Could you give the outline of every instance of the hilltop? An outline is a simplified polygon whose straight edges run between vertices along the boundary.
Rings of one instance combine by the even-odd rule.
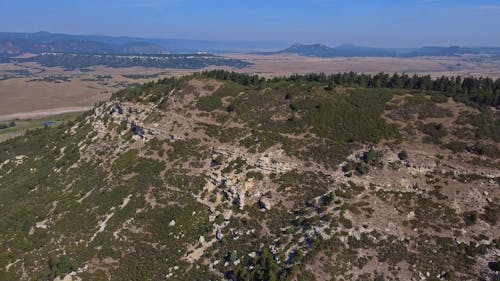
[[[115,92],[110,100],[99,104],[76,120],[53,127],[29,131],[23,136],[0,143],[0,265],[0,280],[92,280],[479,280],[494,280],[498,278],[500,191],[500,114],[498,110],[500,80],[459,77],[432,79],[428,76],[342,74],[330,75],[316,74],[269,79],[221,71],[211,71],[178,78],[168,78]]]

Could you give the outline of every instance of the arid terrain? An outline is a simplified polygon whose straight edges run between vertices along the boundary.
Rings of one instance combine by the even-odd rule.
[[[117,68],[95,67],[91,72],[69,71],[56,67],[49,68],[29,63],[30,64],[0,64],[0,76],[8,74],[7,78],[0,79],[0,97],[3,101],[0,105],[0,116],[37,111],[56,111],[70,107],[84,107],[93,106],[96,102],[107,100],[113,92],[133,84],[138,84],[153,80],[147,76],[152,75],[155,79],[172,75],[179,75],[188,71],[179,70],[171,71],[159,69],[133,68]],[[140,75],[137,77],[127,78],[122,75]],[[21,71],[22,75],[15,75]]]
[[[254,73],[266,76],[282,76],[291,75],[296,73],[301,74],[324,72],[329,73],[345,72],[374,73],[384,72],[388,73],[429,74],[435,77],[443,75],[452,76],[483,76],[495,78],[500,78],[500,61],[496,60],[492,60],[487,57],[472,57],[468,56],[456,57],[428,57],[406,58],[379,57],[367,58],[324,58],[306,57],[294,55],[251,55],[235,54],[230,57],[244,60],[253,63],[254,65],[241,70],[246,73]]]

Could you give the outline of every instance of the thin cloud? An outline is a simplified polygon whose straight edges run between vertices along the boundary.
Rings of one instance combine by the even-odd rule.
[[[184,1],[182,0],[141,0],[143,1],[135,0],[127,0],[125,1],[109,1],[105,4],[105,7],[110,8],[159,8],[163,7],[180,2]]]

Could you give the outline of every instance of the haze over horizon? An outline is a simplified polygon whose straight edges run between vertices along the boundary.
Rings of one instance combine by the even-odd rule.
[[[49,3],[32,0],[20,2],[0,2],[0,9],[7,12],[0,19],[3,32],[37,32],[41,30],[58,33],[79,34],[94,34],[154,38],[171,38],[222,41],[267,41],[289,43],[322,43],[330,45],[351,44],[381,47],[416,47],[433,45],[440,46],[458,45],[465,46],[489,46],[500,45],[500,31],[492,27],[500,25],[500,2],[489,0],[470,1],[462,0],[436,0],[398,1],[380,0],[360,3],[360,1],[298,0],[282,0],[242,2],[223,0],[218,1],[186,0],[111,0],[104,3],[96,0],[85,1],[73,0],[68,1],[56,0]]]

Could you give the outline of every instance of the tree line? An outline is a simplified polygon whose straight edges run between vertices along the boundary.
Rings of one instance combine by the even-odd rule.
[[[261,86],[265,83],[273,83],[283,81],[299,82],[302,81],[328,83],[327,89],[333,89],[336,85],[354,87],[379,88],[401,89],[425,91],[433,91],[442,93],[460,102],[490,106],[500,106],[500,79],[493,80],[492,78],[478,77],[444,76],[434,79],[429,75],[422,76],[416,75],[379,73],[374,75],[351,72],[328,75],[323,73],[315,73],[303,75],[294,75],[287,77],[278,77],[267,79],[254,75],[250,75],[222,70],[215,70],[211,71],[205,71],[200,75],[210,78],[232,81],[247,86]]]
[[[67,70],[72,70],[102,65],[114,68],[129,67],[139,66],[149,68],[163,68],[186,69],[201,69],[211,66],[224,67],[243,68],[252,64],[238,59],[232,59],[210,55],[142,55],[138,56],[134,55],[121,55],[105,54],[101,55],[85,54],[60,54],[48,54],[25,58],[18,58],[13,61],[18,62],[36,62],[46,67],[61,67]]]

